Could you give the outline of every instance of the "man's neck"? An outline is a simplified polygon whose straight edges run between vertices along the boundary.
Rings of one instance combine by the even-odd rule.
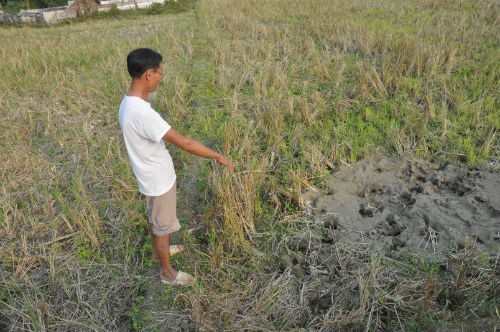
[[[131,86],[127,94],[127,96],[133,96],[138,97],[146,101],[148,101],[148,92],[144,87],[143,85],[138,82],[134,80],[132,80]]]

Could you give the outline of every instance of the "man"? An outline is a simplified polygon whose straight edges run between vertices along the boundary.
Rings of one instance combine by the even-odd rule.
[[[163,75],[162,56],[158,53],[148,48],[141,48],[131,51],[127,58],[127,68],[131,78],[131,84],[128,92],[122,100],[119,109],[119,119],[128,155],[141,193],[145,195],[149,218],[149,225],[153,246],[152,260],[160,262],[160,278],[163,283],[177,285],[192,285],[195,281],[194,277],[184,272],[175,270],[170,263],[170,255],[182,251],[182,246],[169,246],[170,234],[181,229],[176,216],[176,176],[172,160],[164,142],[169,142],[194,155],[215,160],[232,172],[232,164],[226,157],[210,149],[198,142],[182,135],[173,129],[156,111],[152,109],[148,101],[148,95],[156,91]]]

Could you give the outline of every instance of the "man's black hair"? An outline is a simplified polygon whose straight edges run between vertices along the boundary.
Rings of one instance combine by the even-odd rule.
[[[147,70],[151,69],[155,69],[159,68],[162,61],[162,55],[148,48],[139,48],[130,52],[127,57],[127,68],[129,73],[132,78],[140,78]]]

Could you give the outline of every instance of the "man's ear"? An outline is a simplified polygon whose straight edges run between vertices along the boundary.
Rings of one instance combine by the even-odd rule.
[[[146,70],[143,74],[142,78],[146,79],[148,82],[151,78],[151,70],[149,69],[147,70]]]

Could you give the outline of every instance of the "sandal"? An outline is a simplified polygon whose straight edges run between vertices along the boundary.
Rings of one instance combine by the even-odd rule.
[[[176,278],[174,281],[169,281],[164,279],[160,277],[162,283],[168,285],[189,286],[191,286],[195,284],[195,278],[191,275],[187,273],[180,271],[178,271]]]
[[[170,247],[169,245],[170,256],[172,256],[183,251],[183,249],[184,249],[182,245],[171,245]]]

